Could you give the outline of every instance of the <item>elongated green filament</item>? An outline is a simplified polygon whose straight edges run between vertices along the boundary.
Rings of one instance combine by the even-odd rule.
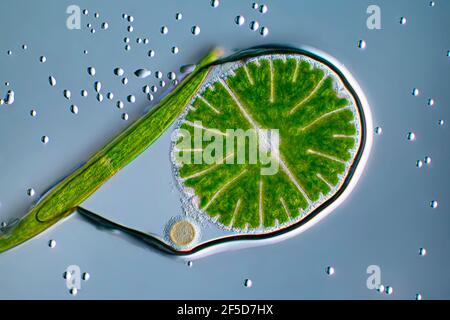
[[[83,166],[56,186],[46,197],[30,210],[24,218],[11,230],[0,237],[0,253],[28,240],[42,232],[58,221],[74,212],[79,205],[111,177],[134,159],[147,148],[169,127],[192,98],[200,87],[209,72],[209,67],[212,62],[218,59],[221,54],[220,50],[214,49],[205,56],[198,64],[194,72],[187,77],[174,91],[167,96],[147,114],[133,124],[98,152]]]

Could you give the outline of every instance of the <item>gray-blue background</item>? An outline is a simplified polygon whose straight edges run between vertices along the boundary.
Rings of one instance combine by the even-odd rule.
[[[345,64],[362,86],[370,102],[375,126],[383,127],[383,134],[375,136],[372,155],[357,187],[345,203],[322,222],[299,236],[275,245],[219,254],[199,260],[190,268],[182,261],[171,258],[98,230],[76,215],[37,238],[0,256],[0,298],[62,298],[79,299],[102,298],[167,298],[181,299],[210,298],[279,298],[294,299],[317,298],[413,299],[420,292],[425,299],[450,298],[450,274],[447,270],[450,261],[449,210],[449,105],[450,58],[446,57],[450,46],[450,1],[440,0],[431,8],[428,0],[368,1],[363,0],[329,1],[264,1],[270,8],[264,15],[251,8],[252,1],[222,0],[218,8],[211,8],[209,0],[185,1],[48,1],[1,0],[0,5],[0,93],[2,98],[9,88],[16,92],[16,100],[12,106],[0,105],[0,221],[9,220],[24,215],[34,199],[27,197],[26,190],[32,186],[38,195],[142,114],[148,103],[140,88],[145,84],[157,84],[155,76],[144,80],[135,78],[131,72],[140,67],[166,72],[178,70],[180,65],[194,62],[214,44],[230,50],[266,43],[282,43],[296,46],[309,45],[329,53]],[[73,263],[92,275],[75,298],[69,295],[62,274]],[[381,294],[366,288],[366,267],[373,264],[381,266],[382,284],[394,287],[394,295]],[[81,17],[81,30],[67,30],[66,25],[66,7],[73,3],[90,12]],[[95,67],[104,92],[114,91],[114,101],[97,102],[93,89],[94,79],[85,72],[90,65]],[[139,184],[119,199],[133,212],[132,194],[139,193],[142,202],[153,201],[151,189]],[[366,9],[372,3],[381,7],[382,30],[368,30]],[[247,26],[254,19],[271,30],[265,39]],[[111,71],[118,66],[124,68],[130,81],[125,87]],[[137,103],[126,103],[122,112],[114,103],[132,93],[136,94]],[[134,31],[130,34],[125,30],[129,23],[120,18],[123,12],[134,16]],[[432,157],[432,165],[418,169],[414,163],[428,155]],[[238,27],[233,20],[238,13],[246,17],[246,25]],[[125,52],[123,39],[130,35],[132,49]],[[195,37],[189,31],[194,24],[201,27],[201,34]],[[417,140],[411,143],[405,137],[410,130],[416,132]],[[367,41],[367,50],[359,50],[356,45],[361,38]],[[66,88],[72,91],[72,101],[66,100],[61,92]],[[76,104],[81,111],[76,116],[69,112],[70,104]],[[57,86],[52,89],[47,82],[51,74],[57,79]],[[331,278],[324,271],[329,264],[337,270]],[[253,288],[245,288],[242,283],[247,277],[253,281]],[[149,38],[149,44],[136,44],[136,37]],[[418,253],[420,247],[427,247],[428,255],[422,258]],[[47,244],[49,239],[56,239],[57,247],[51,250]],[[169,33],[162,36],[159,31],[162,25],[168,25]],[[410,93],[414,87],[420,88],[420,97],[413,97]],[[433,210],[428,203],[436,198],[440,206]],[[123,111],[131,115],[128,123],[120,119]],[[39,141],[44,134],[51,138],[46,146]],[[180,53],[174,56],[169,49],[176,44]],[[97,33],[91,34],[86,23],[92,23]],[[184,14],[181,21],[174,20],[176,11]],[[428,97],[436,101],[434,108],[427,106]],[[141,212],[147,219],[159,212]],[[79,96],[82,89],[88,89],[88,98]],[[34,119],[28,114],[33,107],[38,111]],[[149,59],[147,52],[151,49],[156,51],[155,57]],[[38,62],[41,55],[48,57],[45,65]],[[406,26],[398,23],[403,15],[407,18]],[[100,24],[108,21],[108,30],[101,30]],[[437,124],[439,118],[448,121],[443,127]],[[21,50],[22,44],[28,44],[28,50]],[[162,178],[155,173],[155,182]]]

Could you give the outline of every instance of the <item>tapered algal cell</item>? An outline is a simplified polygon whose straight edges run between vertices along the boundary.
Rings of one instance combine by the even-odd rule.
[[[212,69],[206,81],[179,119],[172,145],[172,158],[176,179],[191,212],[225,228],[241,232],[266,233],[296,224],[336,199],[351,177],[360,153],[364,133],[363,116],[357,99],[343,77],[331,66],[312,57],[300,54],[274,54],[252,57],[219,65]]]

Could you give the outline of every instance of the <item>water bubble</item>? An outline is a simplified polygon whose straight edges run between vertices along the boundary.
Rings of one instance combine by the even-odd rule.
[[[107,22],[103,22],[101,26],[101,27],[103,30],[107,30],[109,27],[108,23]]]
[[[63,278],[67,280],[70,280],[72,276],[72,274],[70,272],[66,271],[63,273]]]
[[[65,98],[69,100],[71,97],[71,91],[69,90],[64,90],[63,93]]]
[[[235,23],[240,26],[244,24],[245,22],[245,17],[241,15],[239,15],[235,17]]]
[[[86,26],[87,28],[91,28],[92,26],[91,22],[90,24],[89,22]]]
[[[148,53],[149,58],[150,57],[154,57],[155,55],[155,51],[153,50],[149,50]]]
[[[127,17],[127,20],[130,22],[134,22],[134,17],[130,15],[130,16]]]
[[[148,38],[144,38],[143,42],[144,44],[148,44],[149,43],[149,39]]]
[[[51,240],[48,242],[48,246],[51,248],[55,248],[56,246],[56,241],[55,240]]]
[[[166,84],[164,80],[161,80],[159,83],[160,87],[165,87]]]
[[[41,63],[45,63],[47,59],[45,56],[41,56],[39,59]]]
[[[244,286],[248,288],[251,288],[253,284],[251,279],[245,279],[244,282]]]
[[[81,96],[83,97],[87,97],[88,95],[88,94],[87,90],[81,90]]]
[[[418,88],[414,88],[412,91],[412,95],[415,96],[419,96],[420,94],[420,90]]]
[[[407,135],[407,139],[411,141],[415,141],[416,139],[416,134],[413,132],[409,132]]]
[[[380,135],[381,135],[383,130],[382,129],[381,127],[376,127],[375,130],[375,134]]]
[[[385,290],[386,294],[390,295],[393,294],[394,290],[391,286],[386,286]]]
[[[136,41],[136,43],[141,44],[142,43],[142,39],[141,38],[137,38]]]
[[[94,34],[95,34],[96,30],[93,28],[92,30],[91,28],[91,33]]]
[[[261,6],[260,4],[259,11],[260,13],[264,14],[268,12],[268,6],[264,4],[262,4]]]
[[[435,5],[435,1],[430,1],[429,4],[430,7],[434,7]]]
[[[49,77],[49,82],[51,86],[55,86],[56,84],[56,79],[52,76]]]
[[[127,113],[123,113],[122,116],[121,116],[124,121],[127,121],[129,117]]]
[[[161,79],[163,75],[161,71],[157,71],[155,72],[155,76],[157,79]]]
[[[426,256],[427,254],[427,250],[424,248],[420,248],[419,251],[419,255],[422,256]]]
[[[43,136],[41,137],[41,141],[43,144],[47,144],[49,141],[49,137],[47,136]]]
[[[422,295],[419,293],[418,292],[415,296],[415,300],[419,300],[417,301],[422,300]]]
[[[122,76],[124,74],[124,70],[122,68],[118,67],[114,69],[114,74],[117,76]]]
[[[196,36],[196,35],[200,34],[201,29],[200,28],[199,26],[195,25],[196,26],[192,26],[191,31],[192,34]]]
[[[421,160],[417,160],[416,165],[419,169],[420,168],[423,166],[423,161]]]
[[[124,103],[121,101],[117,101],[117,104],[116,104],[119,109],[123,109],[124,107]]]
[[[385,292],[385,288],[384,285],[380,284],[377,289],[378,292],[383,293]]]
[[[27,48],[28,48],[26,44],[23,44],[22,47],[23,50],[27,50]]]
[[[90,274],[88,272],[84,272],[82,275],[82,280],[87,281],[90,279]]]
[[[171,50],[173,54],[177,54],[179,52],[179,48],[177,46],[173,46],[171,49]]]
[[[182,18],[182,13],[179,12],[175,14],[175,19],[177,20],[181,20]]]
[[[433,210],[434,209],[438,208],[438,202],[437,200],[433,200],[430,202],[430,206]]]
[[[220,5],[220,1],[218,0],[211,0],[211,1],[210,3],[213,8],[216,8]]]
[[[405,25],[407,21],[406,17],[401,17],[400,19],[400,23],[401,25]]]
[[[85,15],[88,15],[88,10],[87,9],[83,9],[82,13]]]
[[[428,106],[434,106],[435,104],[435,100],[433,98],[429,98],[427,102]]]
[[[127,51],[131,50],[131,46],[127,44],[126,46],[125,44],[125,50]]]
[[[75,286],[73,289],[72,287],[69,291],[71,295],[76,296],[78,294],[78,290]]]
[[[130,42],[130,38],[129,37],[125,37],[124,40],[125,43],[129,43]]]
[[[150,93],[147,94],[147,98],[149,101],[153,101],[154,98],[152,94]]]
[[[145,68],[140,69],[136,70],[134,74],[135,74],[136,77],[141,78],[145,78],[151,75],[151,71]]]
[[[89,75],[91,76],[95,76],[96,72],[96,69],[93,67],[88,67],[88,68],[87,70]]]
[[[155,85],[152,85],[151,87],[151,91],[154,93],[156,93],[158,89]]]
[[[14,103],[15,99],[15,94],[13,90],[8,90],[6,97],[5,103],[8,105],[10,105]]]
[[[254,2],[252,5],[252,8],[256,10],[256,8],[257,10],[259,6],[258,3]]]
[[[430,156],[426,156],[424,159],[425,164],[430,165],[432,161],[431,157]]]
[[[78,110],[79,111],[77,106],[75,105],[71,105],[70,109],[73,114],[78,114]]]
[[[96,18],[100,18],[98,17],[100,16],[98,12],[96,12],[95,14],[94,12],[94,17]]]
[[[268,35],[269,33],[269,29],[267,27],[263,26],[260,30],[260,35],[262,35],[264,37]]]
[[[83,52],[84,54],[88,54],[88,50],[84,50]]]
[[[134,95],[129,95],[127,98],[128,102],[133,103],[135,103],[136,99]]]
[[[167,34],[168,32],[169,31],[167,26],[162,26],[160,29],[161,34]]]
[[[443,126],[445,124],[444,120],[440,119],[442,120],[438,120],[438,125]]]
[[[367,45],[366,41],[364,40],[359,40],[357,45],[358,47],[358,48],[362,49],[366,49]]]
[[[33,109],[30,111],[30,113],[31,117],[35,117],[37,115],[37,111]]]
[[[127,19],[128,18],[128,14],[124,13],[123,12],[122,17],[123,19]]]
[[[31,197],[33,197],[35,194],[35,190],[33,188],[29,188],[27,191],[27,195]]]
[[[7,53],[8,55],[12,55],[12,51],[10,50],[8,50]]]
[[[97,96],[97,100],[100,102],[104,101],[103,100],[103,95],[100,93],[98,93]]]
[[[94,88],[97,93],[99,93],[101,89],[102,85],[101,82],[98,81],[94,83]]]
[[[193,266],[193,262],[192,261],[188,261],[187,264],[188,267],[192,267]]]
[[[132,27],[131,25],[127,27],[127,31],[130,32],[130,33],[134,31],[133,25]]]
[[[128,83],[128,79],[129,78],[125,77],[123,78],[122,79],[122,84],[125,85]]]
[[[176,79],[176,75],[175,72],[169,72],[167,75],[168,79],[172,80]]]
[[[149,85],[145,85],[142,89],[144,93],[149,93],[150,91],[150,86]]]
[[[107,94],[107,98],[110,100],[112,100],[114,98],[114,94],[112,92],[108,92]]]
[[[332,275],[336,274],[335,273],[335,271],[334,267],[330,266],[329,265],[326,269],[326,273],[331,276]]]
[[[259,22],[257,21],[251,21],[249,27],[250,25],[250,28],[252,31],[256,31],[259,27]]]

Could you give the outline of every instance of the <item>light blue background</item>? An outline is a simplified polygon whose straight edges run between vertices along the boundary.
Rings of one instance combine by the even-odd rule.
[[[209,0],[183,1],[45,1],[3,0],[0,4],[1,19],[0,66],[0,93],[3,97],[9,88],[16,92],[16,101],[12,106],[0,105],[0,221],[23,216],[33,201],[25,192],[31,186],[39,195],[142,114],[148,104],[141,89],[144,84],[157,84],[156,78],[138,79],[131,74],[137,68],[146,67],[153,71],[177,71],[181,65],[194,62],[213,45],[220,45],[229,51],[266,43],[313,46],[329,53],[345,64],[362,86],[370,102],[375,126],[383,127],[383,135],[375,136],[372,155],[359,184],[347,201],[322,222],[299,236],[275,245],[219,254],[196,261],[190,269],[183,262],[99,230],[76,215],[22,246],[0,255],[0,299],[30,298],[83,299],[101,298],[166,299],[226,298],[239,299],[297,299],[320,298],[347,299],[412,299],[420,292],[425,299],[450,298],[450,274],[447,270],[450,261],[449,206],[450,151],[448,147],[450,59],[445,55],[450,48],[450,1],[436,0],[436,7],[430,7],[428,0],[369,1],[362,0],[328,1],[265,1],[270,11],[263,15],[251,8],[252,1],[222,0],[218,8],[211,8]],[[128,182],[129,190],[113,200],[129,210],[122,215],[136,222],[148,220],[158,216],[157,210],[141,211],[144,206],[152,207],[155,181],[167,178],[151,171],[144,155],[127,169],[125,176],[137,175],[137,168],[155,180],[150,184]],[[75,298],[69,295],[62,274],[73,263],[92,275]],[[394,287],[394,295],[388,296],[366,288],[366,267],[373,264],[381,266],[382,284]],[[82,30],[66,29],[66,9],[72,3],[89,10],[89,16],[81,16]],[[371,4],[380,5],[382,17],[382,30],[368,30],[366,26],[366,8]],[[116,95],[113,101],[96,102],[93,87],[94,80],[102,81],[104,93],[111,91]],[[270,28],[270,35],[264,38],[247,27],[252,19]],[[137,98],[135,105],[126,103],[124,111],[115,108],[115,102],[133,93]],[[130,81],[125,87],[112,72],[118,65],[125,69]],[[134,32],[130,35],[126,30],[128,23],[121,18],[122,13],[134,15]],[[414,162],[428,155],[432,157],[432,165],[417,169]],[[236,26],[233,19],[240,13],[246,17],[245,27]],[[189,31],[194,24],[201,27],[201,34],[195,37]],[[359,50],[356,45],[359,39],[367,40],[367,50]],[[416,132],[417,140],[411,143],[405,137],[410,130]],[[92,65],[98,70],[95,80],[85,70]],[[72,101],[66,100],[61,92],[66,88],[72,91]],[[76,104],[81,111],[75,116],[68,111],[71,104]],[[150,44],[136,44],[136,37],[149,37]],[[57,79],[57,87],[50,87],[47,80],[51,74]],[[331,278],[324,271],[329,264],[337,270]],[[128,52],[124,50],[126,36],[130,36],[132,49]],[[242,283],[247,277],[253,281],[253,288],[245,288]],[[168,25],[169,33],[161,36],[159,30],[162,25]],[[432,210],[428,203],[436,198],[440,207]],[[56,239],[57,247],[51,250],[47,244],[49,239]],[[43,145],[39,139],[44,135],[51,137],[48,145]],[[422,94],[414,98],[410,91],[417,86]],[[419,247],[427,248],[428,256],[419,257]],[[97,32],[92,35],[85,26],[91,22]],[[426,106],[428,97],[436,99],[435,107]],[[181,49],[177,56],[169,50],[175,44]],[[89,90],[89,98],[81,98],[80,89]],[[109,29],[104,31],[99,27],[103,21],[108,21]],[[157,51],[154,59],[146,56],[149,49]],[[28,114],[33,107],[39,112],[34,119]],[[128,123],[121,119],[122,112],[131,115]],[[175,12],[182,12],[183,20],[175,21]],[[41,55],[48,57],[45,65],[38,62]],[[406,26],[398,23],[403,15],[407,18]],[[439,118],[447,121],[443,127],[436,124]],[[167,161],[167,154],[161,153],[161,161]],[[92,16],[94,12],[100,12],[98,20]],[[27,50],[20,49],[25,42]]]

